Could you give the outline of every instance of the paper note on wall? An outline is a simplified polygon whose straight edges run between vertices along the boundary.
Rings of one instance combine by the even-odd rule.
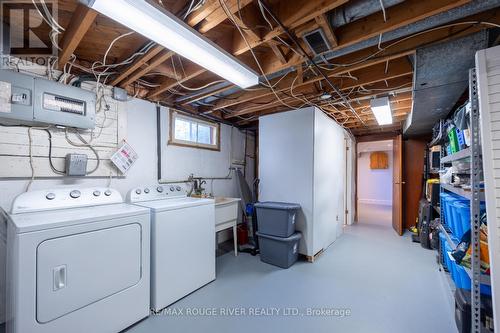
[[[130,145],[125,141],[122,146],[112,155],[111,160],[116,167],[120,170],[122,174],[126,174],[126,173],[135,162],[138,158],[137,154]]]
[[[0,81],[0,112],[3,113],[11,113],[11,94],[12,96],[11,90],[12,92],[11,84],[7,82],[4,82]]]

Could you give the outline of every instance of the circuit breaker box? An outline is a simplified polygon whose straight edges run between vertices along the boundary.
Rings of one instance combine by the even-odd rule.
[[[95,125],[95,113],[96,97],[95,93],[41,78],[6,70],[0,70],[0,123],[10,125],[49,125],[47,124],[86,129],[93,129]]]

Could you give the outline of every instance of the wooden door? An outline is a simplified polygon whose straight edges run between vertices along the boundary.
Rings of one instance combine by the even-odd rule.
[[[403,235],[402,198],[403,191],[402,187],[404,183],[402,178],[403,174],[402,169],[402,148],[402,135],[398,135],[393,141],[393,189],[392,222],[394,230],[400,235]]]

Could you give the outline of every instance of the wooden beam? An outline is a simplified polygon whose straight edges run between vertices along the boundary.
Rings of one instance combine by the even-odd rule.
[[[269,43],[268,41],[268,46],[269,46],[277,58],[282,64],[286,64],[287,62],[286,55],[278,44],[278,43],[273,40],[272,39]]]
[[[223,7],[219,5],[219,6],[202,21],[197,29],[201,33],[205,33],[209,31],[229,18]],[[228,9],[231,14],[235,13],[240,9],[244,8],[244,7],[253,2],[253,0],[219,0],[225,2]],[[234,15],[235,17],[238,15]]]
[[[322,14],[316,17],[315,16],[315,20],[318,25],[322,29],[332,48],[337,46],[338,45],[338,41],[336,36],[325,14]]]
[[[58,60],[58,68],[62,70],[73,54],[88,30],[93,23],[98,14],[96,11],[82,4],[78,4],[76,9],[71,18],[69,25],[66,29],[61,42],[61,49]]]
[[[143,76],[148,73],[153,69],[164,63],[165,61],[169,59],[175,54],[173,51],[169,51],[164,48],[159,54],[154,57],[151,61],[145,64],[144,68],[140,69],[135,72],[119,85],[122,87],[125,87],[130,84],[134,82]]]
[[[196,11],[190,14],[187,18],[186,22],[188,25],[193,27],[202,21],[212,13],[219,7],[220,7],[220,4],[218,0],[207,0],[207,2],[200,8]]]
[[[137,70],[146,65],[150,60],[164,49],[161,45],[156,45],[150,49],[147,53],[142,56],[134,63],[128,67],[116,78],[110,83],[113,87],[117,85],[131,75]]]
[[[196,64],[191,63],[185,67],[186,75],[178,80],[172,79],[166,79],[161,83],[160,87],[156,88],[147,95],[147,98],[152,99],[156,99],[162,94],[170,89],[174,88],[176,86],[180,83],[184,83],[189,80],[207,71]]]

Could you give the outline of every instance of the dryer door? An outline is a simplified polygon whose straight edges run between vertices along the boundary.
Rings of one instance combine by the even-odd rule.
[[[47,240],[39,244],[37,251],[37,322],[46,323],[91,304],[102,300],[114,294],[133,286],[141,280],[141,227],[138,223],[126,225]]]

